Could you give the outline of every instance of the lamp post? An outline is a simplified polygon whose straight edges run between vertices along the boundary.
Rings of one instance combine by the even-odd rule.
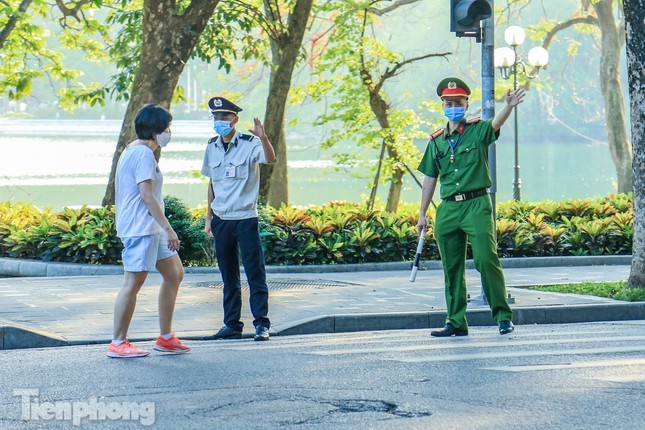
[[[505,42],[512,48],[506,47],[498,48],[494,50],[494,66],[500,70],[501,76],[505,79],[509,79],[513,76],[513,91],[517,90],[517,77],[518,73],[523,75],[530,79],[537,77],[541,68],[548,64],[549,56],[548,51],[541,47],[534,47],[528,53],[528,65],[532,67],[531,71],[517,53],[517,48],[524,42],[525,36],[525,32],[523,28],[518,26],[510,26],[505,30],[504,34]],[[514,200],[521,200],[521,186],[519,156],[518,133],[518,109],[514,108],[514,169],[513,196]]]

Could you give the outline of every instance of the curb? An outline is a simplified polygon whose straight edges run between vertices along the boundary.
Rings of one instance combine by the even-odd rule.
[[[0,258],[0,276],[19,277],[46,277],[79,276],[123,275],[123,269],[122,265],[101,265],[55,262],[48,262],[37,260],[6,258]],[[602,256],[575,256],[506,258],[500,259],[503,268],[515,268],[573,266],[619,265],[631,265],[632,255],[606,255]],[[342,264],[336,265],[302,265],[266,266],[266,272],[279,274],[290,273],[327,273],[377,271],[399,271],[410,270],[412,262],[382,262],[377,263]],[[219,273],[219,269],[215,267],[184,267],[186,273],[203,274]],[[442,270],[441,261],[437,260],[420,261],[420,270]],[[466,269],[474,269],[474,264],[473,260],[467,260]]]
[[[34,348],[65,346],[69,344],[67,340],[60,336],[7,321],[0,321],[0,350]]]
[[[444,326],[446,311],[430,311],[425,312],[343,315],[333,315],[318,317],[314,317],[275,327],[270,334],[278,336],[329,333],[339,333],[380,330],[419,329],[439,328]],[[513,321],[516,325],[541,324],[561,324],[608,321],[645,320],[645,302],[631,302],[623,303],[619,302],[608,304],[550,306],[523,308],[513,308]],[[491,316],[490,309],[467,310],[467,315],[469,326],[496,326],[497,324]]]
[[[270,336],[282,336],[339,333],[367,331],[424,329],[439,328],[445,324],[445,311],[421,312],[325,315],[296,321],[272,327]],[[561,324],[610,321],[645,320],[645,302],[618,302],[601,304],[513,308],[513,321],[518,326],[533,324]],[[94,339],[69,341],[60,336],[22,326],[12,325],[3,322],[0,326],[0,349],[18,349],[81,345],[91,345],[109,343],[103,340]],[[496,326],[488,308],[467,311],[469,326]],[[186,340],[202,340],[202,336],[181,336]],[[150,338],[132,338],[132,341],[148,341]]]

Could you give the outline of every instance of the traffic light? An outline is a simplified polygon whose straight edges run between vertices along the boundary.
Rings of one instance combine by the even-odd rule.
[[[450,31],[455,32],[457,37],[477,37],[477,42],[481,42],[481,33],[480,20],[491,17],[492,13],[491,7],[489,1],[485,0],[450,0],[450,17],[451,21],[450,26]]]

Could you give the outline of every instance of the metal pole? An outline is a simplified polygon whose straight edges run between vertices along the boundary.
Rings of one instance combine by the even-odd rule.
[[[514,200],[519,201],[521,200],[521,181],[520,176],[519,153],[518,130],[518,110],[516,107],[514,110],[514,170],[513,193]],[[512,67],[513,77],[513,90],[517,91],[517,66],[519,62],[517,55],[517,46],[512,46],[515,54],[515,62]]]
[[[493,59],[494,51],[494,16],[492,16],[482,21],[482,62],[481,66],[482,84],[482,119],[486,120],[495,117],[495,108],[494,89],[495,85],[494,74],[494,63]],[[493,221],[496,217],[496,191],[497,187],[496,160],[496,145],[494,141],[489,148],[489,166],[491,174],[492,184],[489,191],[493,207]],[[479,297],[478,295],[469,302],[473,305],[489,306],[482,286]],[[491,6],[491,10],[494,10],[494,0],[488,0]]]

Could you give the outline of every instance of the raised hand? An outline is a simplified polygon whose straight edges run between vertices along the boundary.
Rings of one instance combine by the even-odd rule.
[[[513,92],[509,89],[506,94],[505,96],[505,100],[506,102],[510,107],[514,107],[518,105],[524,101],[523,99],[525,95],[525,90],[521,88],[519,88]]]
[[[249,133],[250,132],[259,138],[262,139],[266,136],[264,127],[260,120],[256,117],[254,119],[254,126],[253,130],[249,130]]]

